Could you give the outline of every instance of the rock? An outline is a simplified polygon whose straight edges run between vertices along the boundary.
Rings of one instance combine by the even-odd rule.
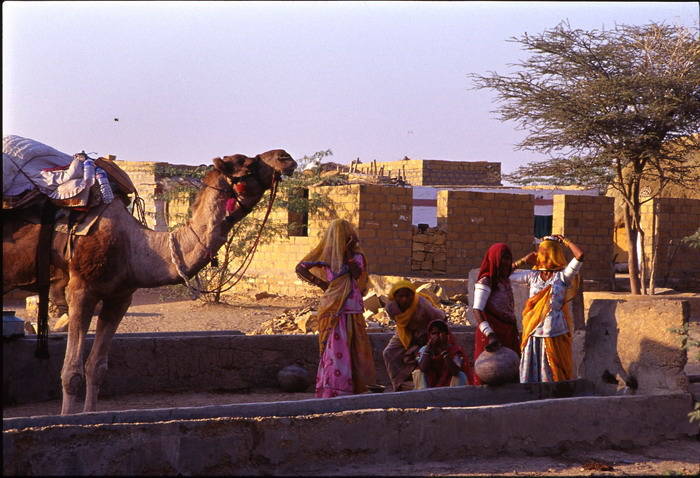
[[[294,322],[297,328],[303,333],[307,333],[311,332],[317,328],[317,317],[312,311],[308,311],[302,315],[297,317]]]
[[[278,297],[278,295],[276,294],[272,294],[265,291],[254,294],[256,300],[261,300],[267,298]]]
[[[519,357],[514,351],[501,345],[495,352],[483,351],[474,363],[474,371],[484,384],[495,385],[518,382],[519,378]]]
[[[308,371],[300,365],[296,364],[285,367],[278,372],[277,379],[281,389],[286,392],[294,393],[307,391],[311,383],[311,377]]]
[[[36,335],[37,331],[36,333],[37,325],[29,321],[25,321],[24,324],[25,335]]]
[[[373,320],[382,325],[383,326],[390,326],[394,324],[393,322],[384,308],[382,308],[373,316]]]
[[[53,332],[66,332],[68,331],[69,319],[68,314],[63,314],[54,325],[52,329]]]
[[[382,306],[381,300],[378,295],[374,292],[370,292],[370,293],[366,295],[363,299],[364,307],[366,311],[370,311],[373,313],[377,313]]]

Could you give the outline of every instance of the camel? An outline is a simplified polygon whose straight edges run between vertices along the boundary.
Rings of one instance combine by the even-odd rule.
[[[67,261],[63,254],[67,238],[65,234],[54,234],[51,255],[52,277],[52,296],[60,296],[60,289],[65,288],[69,319],[67,345],[61,374],[62,392],[61,415],[75,413],[78,393],[84,379],[87,386],[83,412],[96,411],[98,392],[107,372],[109,350],[113,336],[131,303],[133,293],[140,288],[151,288],[185,282],[177,269],[190,279],[208,263],[224,243],[232,225],[241,220],[283,174],[290,175],[296,167],[296,162],[284,150],[272,150],[253,157],[238,154],[213,159],[214,168],[203,177],[203,187],[193,204],[191,219],[184,225],[171,232],[156,232],[141,225],[118,199],[111,202],[88,235],[76,237],[71,258]],[[3,212],[3,293],[15,288],[31,290],[36,280],[36,250],[40,226],[23,221],[25,210]],[[85,339],[95,307],[101,300],[103,305],[98,317],[93,345],[87,360],[83,363]],[[227,211],[227,200],[235,198],[234,208]]]

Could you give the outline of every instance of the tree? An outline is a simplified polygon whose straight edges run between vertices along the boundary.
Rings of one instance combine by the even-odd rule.
[[[700,40],[687,28],[656,23],[640,26],[620,25],[611,30],[573,30],[567,22],[537,35],[524,34],[509,40],[522,45],[532,55],[514,66],[520,69],[509,77],[492,72],[485,76],[471,74],[476,89],[490,88],[497,92],[499,120],[513,121],[529,133],[516,149],[545,153],[548,159],[523,166],[505,178],[519,184],[539,183],[574,184],[589,186],[610,186],[619,192],[624,202],[625,227],[628,232],[630,284],[632,293],[639,294],[646,282],[640,280],[636,243],[639,235],[643,252],[644,232],[641,226],[641,207],[643,203],[657,197],[669,183],[692,184],[700,179],[700,172],[687,161],[688,152],[700,150],[700,114]],[[656,189],[642,196],[640,185],[642,178],[655,184]],[[642,279],[646,261],[642,259]]]

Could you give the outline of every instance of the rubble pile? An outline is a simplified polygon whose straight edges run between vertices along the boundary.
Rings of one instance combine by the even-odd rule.
[[[288,334],[312,334],[317,333],[316,304],[295,310],[287,309],[279,316],[264,322],[249,335]],[[453,325],[462,326],[475,326],[475,321],[467,304],[466,294],[458,294],[448,298],[441,287],[433,283],[428,283],[417,288],[417,292],[430,296],[435,303],[439,303],[440,308],[445,311],[448,322]],[[368,332],[394,332],[395,324],[386,311],[385,307],[389,301],[388,297],[371,291],[363,299],[365,309],[364,316]]]
[[[252,335],[289,334],[309,334],[314,333],[316,322],[316,311],[311,307],[308,306],[298,310],[285,309],[281,315],[272,319],[263,322],[253,331],[248,334]]]

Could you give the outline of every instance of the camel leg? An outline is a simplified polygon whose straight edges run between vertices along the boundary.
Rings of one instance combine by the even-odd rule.
[[[90,353],[86,362],[86,395],[84,407],[84,412],[96,411],[97,397],[108,368],[108,356],[113,336],[131,303],[132,294],[125,298],[117,299],[104,299],[96,328],[95,339]]]
[[[80,288],[73,292],[69,293],[69,319],[68,336],[63,367],[61,372],[62,390],[62,401],[61,414],[66,415],[74,413],[76,399],[82,383],[84,373],[83,356],[85,337],[88,331],[91,319],[97,300],[93,295],[86,292],[84,288]]]

